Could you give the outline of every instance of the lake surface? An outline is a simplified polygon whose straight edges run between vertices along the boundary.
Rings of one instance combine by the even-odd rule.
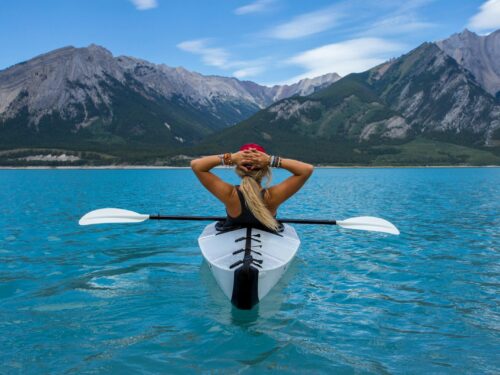
[[[201,187],[190,170],[0,170],[0,373],[172,373],[223,372],[261,373],[269,369],[292,373],[414,373],[498,373],[500,369],[500,168],[434,169],[317,169],[303,190],[282,206],[279,217],[339,219],[365,215],[382,217],[396,224],[402,233],[398,236],[349,230],[325,226],[295,225],[302,242],[297,258],[282,281],[253,311],[236,311],[214,282],[196,244],[204,222],[151,222],[80,227],[76,221],[85,213],[96,208],[117,207],[150,214],[223,215],[223,207]],[[232,170],[217,170],[217,174],[237,183]],[[287,174],[279,170],[274,180],[282,180]]]

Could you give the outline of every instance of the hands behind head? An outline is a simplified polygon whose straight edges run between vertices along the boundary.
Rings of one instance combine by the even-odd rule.
[[[236,153],[232,154],[232,159],[234,164],[235,164],[244,171],[247,172],[254,170],[258,170],[263,168],[269,165],[269,155],[266,154],[255,149],[247,149],[249,150],[240,151]]]

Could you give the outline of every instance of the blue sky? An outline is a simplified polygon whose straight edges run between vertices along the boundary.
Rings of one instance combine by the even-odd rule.
[[[0,4],[0,70],[42,53],[68,45],[83,47],[93,43],[104,46],[115,55],[128,55],[171,66],[180,66],[205,74],[231,76],[264,84],[285,83],[330,72],[337,72],[342,75],[367,69],[392,57],[397,57],[424,42],[442,39],[465,28],[484,34],[500,28],[500,0],[351,0],[337,1],[315,0],[308,1],[292,0],[181,0],[2,0]]]

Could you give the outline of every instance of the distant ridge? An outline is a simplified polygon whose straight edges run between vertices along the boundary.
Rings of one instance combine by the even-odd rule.
[[[0,72],[0,147],[4,149],[18,147],[64,147],[72,149],[86,149],[127,154],[128,149],[166,151],[195,142],[212,133],[234,124],[278,100],[292,95],[307,95],[341,78],[335,74],[300,81],[292,85],[266,87],[250,81],[240,81],[235,78],[202,75],[180,67],[174,68],[124,56],[115,57],[105,48],[93,44],[85,48],[66,47],[52,51],[6,69]]]
[[[235,150],[244,142],[259,142],[272,152],[321,164],[352,165],[500,165],[500,99],[492,94],[494,87],[487,88],[486,83],[494,83],[496,49],[487,47],[498,31],[484,38],[466,31],[437,43],[424,43],[410,52],[364,72],[340,78],[334,73],[289,85],[267,87],[233,78],[210,76],[123,56],[115,57],[104,48],[94,45],[84,48],[67,47],[35,58],[0,72],[0,165],[103,165],[116,164],[185,165],[195,155]],[[488,66],[488,74],[484,76],[484,70],[474,71],[473,54]]]

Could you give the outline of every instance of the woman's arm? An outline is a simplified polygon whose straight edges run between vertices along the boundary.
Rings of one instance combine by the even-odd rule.
[[[313,172],[313,165],[296,160],[281,158],[281,168],[285,169],[294,174],[282,182],[274,186],[269,189],[270,199],[269,203],[276,209],[285,201],[295,194],[306,182]]]
[[[233,185],[227,183],[214,174],[209,171],[220,164],[221,166],[221,158],[217,155],[211,155],[192,160],[191,163],[191,168],[204,187],[225,204],[227,204],[233,192]],[[231,154],[231,162],[238,165],[244,161],[244,152],[240,152]]]

